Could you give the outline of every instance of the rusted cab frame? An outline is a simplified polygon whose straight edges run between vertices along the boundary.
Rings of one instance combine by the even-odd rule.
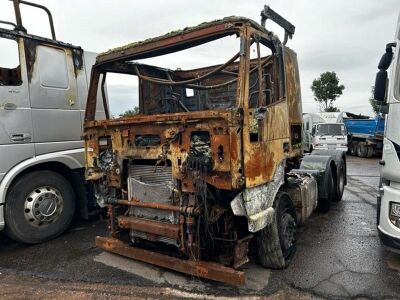
[[[226,149],[230,149],[231,163],[230,168],[221,166],[221,170],[231,171],[231,179],[220,179],[223,183],[215,185],[219,188],[231,188],[252,187],[272,180],[276,167],[284,158],[300,156],[299,139],[298,135],[300,131],[294,132],[293,128],[301,129],[301,110],[300,87],[292,84],[298,76],[295,53],[281,44],[278,38],[250,19],[232,17],[208,23],[204,23],[197,27],[191,27],[180,32],[176,32],[142,42],[135,43],[100,54],[92,71],[92,81],[90,86],[85,119],[85,137],[90,140],[89,135],[93,132],[99,133],[96,129],[117,127],[121,128],[134,125],[165,121],[183,123],[190,119],[203,118],[211,120],[217,118],[224,118],[230,137]],[[208,111],[155,115],[142,115],[129,118],[122,118],[114,120],[95,120],[96,104],[97,95],[99,86],[104,86],[106,72],[113,72],[137,75],[135,66],[126,62],[139,59],[165,54],[208,42],[232,34],[240,35],[240,60],[238,64],[236,109],[226,111]],[[242,152],[242,141],[249,141],[247,126],[250,126],[249,113],[249,80],[247,75],[250,70],[249,50],[251,43],[257,40],[274,50],[280,60],[279,81],[279,100],[268,107],[263,108],[267,111],[265,131],[265,141],[258,143],[244,142]],[[186,71],[185,76],[192,79],[201,76],[201,70]],[[285,140],[285,152],[281,151],[282,147],[281,139]],[[283,121],[289,119],[289,128]],[[107,101],[103,96],[104,106],[107,107]],[[90,149],[94,149],[97,145],[88,145]],[[266,145],[269,151],[260,150]],[[113,141],[118,148],[118,138]],[[180,128],[175,128],[174,133],[178,132]],[[282,126],[273,126],[280,122]],[[239,130],[241,126],[245,127],[243,131]],[[274,147],[281,147],[275,152]],[[296,144],[290,142],[297,139]],[[296,134],[296,139],[292,136]]]
[[[85,118],[86,178],[105,186],[107,191],[99,192],[109,207],[111,236],[122,240],[124,230],[134,230],[142,232],[149,240],[158,241],[159,236],[176,240],[180,250],[191,262],[201,259],[204,246],[200,245],[199,228],[199,218],[207,207],[197,206],[198,188],[196,182],[200,176],[210,186],[224,193],[223,204],[217,204],[214,213],[219,218],[225,214],[233,215],[229,204],[233,197],[244,191],[272,183],[269,198],[247,208],[253,216],[238,211],[237,215],[246,216],[249,221],[249,231],[256,232],[267,225],[265,215],[283,179],[284,161],[296,161],[301,155],[301,131],[302,115],[297,63],[295,53],[282,44],[277,37],[263,27],[251,20],[239,17],[230,17],[220,20],[206,23],[162,36],[114,49],[99,55],[92,71]],[[151,114],[145,104],[144,84],[168,85],[198,89],[212,89],[226,84],[226,82],[211,82],[209,86],[197,83],[216,74],[234,78],[227,82],[236,82],[235,106],[224,109],[218,108],[190,111],[182,104],[179,112]],[[222,65],[186,71],[173,71],[136,64],[131,61],[170,53],[203,44],[230,35],[238,35],[240,42],[239,52],[226,63]],[[136,159],[157,161],[156,165],[170,162],[173,178],[176,182],[174,198],[167,204],[155,200],[149,202],[130,195],[127,179],[126,163]],[[103,93],[103,106],[108,107],[104,92],[105,79],[108,72],[131,74],[139,77],[139,93],[140,115],[115,119],[96,120],[97,93]],[[200,131],[209,133],[212,168],[203,173],[188,171],[192,134]],[[217,239],[231,245],[231,265],[236,268],[247,261],[247,246],[253,235],[239,235],[230,224],[225,223],[225,230]],[[129,253],[129,247],[117,240],[98,238],[96,243],[104,249],[159,265],[165,266],[168,259],[137,248]],[[142,220],[136,217],[122,217],[120,208],[142,208],[171,211],[179,215],[179,222],[164,227],[157,221]],[[216,280],[234,283],[244,283],[243,273],[235,271],[223,276],[216,276],[216,266],[205,268],[200,263],[186,263],[188,273]],[[250,76],[256,73],[261,79],[263,67],[271,67],[271,100],[267,103],[263,85],[260,80],[251,83],[254,87],[257,82],[257,105],[250,105]],[[159,144],[142,147],[135,145],[135,137],[139,135],[154,135],[160,138]],[[112,149],[112,162],[106,170],[99,167],[99,155],[107,148]],[[260,45],[264,45],[272,50],[273,56],[262,58],[260,54]],[[250,60],[250,48],[253,43],[257,46],[258,59]],[[163,73],[163,78],[153,77],[152,72]],[[171,269],[183,271],[172,264]]]

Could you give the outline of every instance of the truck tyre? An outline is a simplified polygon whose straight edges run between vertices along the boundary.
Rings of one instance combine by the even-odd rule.
[[[278,192],[276,196],[274,205],[275,211],[272,222],[271,224],[256,233],[258,253],[259,261],[263,267],[275,269],[282,269],[287,267],[294,255],[296,250],[295,236],[296,230],[296,213],[290,195],[284,192]]]
[[[369,158],[371,158],[373,156],[374,152],[374,150],[372,146],[368,146],[367,149],[367,155],[365,155]]]
[[[74,192],[71,185],[64,177],[57,173],[50,171],[35,171],[22,176],[15,181],[11,187],[7,195],[5,209],[5,219],[6,223],[5,232],[11,239],[25,243],[32,244],[43,242],[52,239],[56,237],[66,230],[72,220],[75,209]]]
[[[352,143],[351,141],[350,148],[350,153],[352,156],[356,156],[357,154],[357,149],[358,143],[354,141]]]
[[[345,176],[346,176],[345,171],[345,165],[343,159],[342,159],[340,164],[338,168],[337,174],[336,191],[334,198],[333,196],[333,201],[336,202],[338,202],[342,200],[343,192],[344,194]]]
[[[322,213],[326,213],[329,211],[330,207],[330,202],[332,201],[336,194],[336,189],[333,177],[331,168],[330,167],[328,172],[326,180],[324,184],[324,188],[327,192],[327,197],[322,198],[318,198],[318,203],[316,209],[317,211]]]
[[[359,144],[358,142],[357,151],[357,156],[364,158],[367,156],[367,147],[365,143],[364,142],[360,142]]]

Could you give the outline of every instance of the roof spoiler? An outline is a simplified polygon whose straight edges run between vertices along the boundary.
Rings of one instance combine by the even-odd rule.
[[[285,31],[285,35],[283,43],[283,45],[286,45],[288,38],[292,38],[295,32],[295,26],[288,21],[269,7],[269,6],[265,5],[263,10],[261,12],[261,24],[264,28],[265,27],[265,23],[267,19],[269,19],[277,24],[282,27]]]
[[[52,15],[49,9],[45,6],[30,2],[22,0],[9,0],[13,2],[16,20],[16,24],[12,23],[13,22],[0,21],[0,23],[11,25],[15,27],[14,29],[20,31],[27,33],[27,29],[23,26],[21,14],[20,9],[20,4],[23,4],[29,6],[35,7],[43,10],[47,13],[49,20],[50,27],[53,41],[57,39],[56,38],[53,21]]]

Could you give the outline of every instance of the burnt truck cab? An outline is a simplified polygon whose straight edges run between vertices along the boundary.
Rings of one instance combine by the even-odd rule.
[[[243,17],[228,17],[111,50],[99,55],[93,68],[87,103],[84,132],[86,163],[86,179],[95,183],[98,202],[108,207],[111,238],[97,237],[96,244],[107,250],[137,259],[201,277],[238,284],[244,284],[244,273],[234,270],[248,261],[247,254],[250,242],[256,234],[260,262],[266,267],[285,268],[295,252],[295,225],[305,220],[317,206],[326,212],[332,198],[341,199],[343,186],[339,187],[340,176],[345,176],[344,154],[312,155],[303,160],[301,133],[302,117],[300,85],[296,54],[262,25]],[[217,40],[228,36],[236,36],[237,46],[232,56],[223,64],[188,70],[172,70],[145,64],[138,64],[138,60],[169,54]],[[95,119],[97,94],[104,90],[108,73],[129,74],[138,78],[139,96],[139,114],[131,117]],[[175,249],[172,255],[165,255],[163,251],[148,251],[161,244]],[[286,35],[294,34],[294,26],[286,21]],[[269,55],[261,55],[265,49],[269,51]],[[107,99],[103,98],[103,105],[107,108]]]

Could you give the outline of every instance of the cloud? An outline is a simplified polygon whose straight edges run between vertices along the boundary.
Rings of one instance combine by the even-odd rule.
[[[395,28],[399,10],[398,0],[377,1],[373,0],[341,0],[331,1],[309,0],[305,1],[293,0],[284,1],[270,0],[269,3],[273,9],[281,14],[296,26],[296,33],[288,45],[298,53],[304,111],[317,111],[318,107],[313,101],[313,96],[310,90],[311,81],[325,71],[336,71],[341,81],[346,87],[343,96],[337,100],[337,105],[344,110],[352,110],[356,113],[372,113],[368,101],[371,86],[375,80],[376,66],[387,42],[393,41]],[[47,6],[52,11],[58,39],[80,45],[87,50],[99,52],[131,42],[160,35],[178,29],[231,15],[241,15],[259,21],[261,12],[266,0],[245,1],[237,0],[203,1],[189,0],[185,1],[173,0],[134,1],[126,0],[111,1],[107,0],[71,0],[67,1],[41,0],[40,3]],[[222,47],[218,49],[207,49],[191,55],[173,57],[160,63],[172,68],[189,66],[194,60],[199,66],[227,60],[231,52]],[[23,9],[22,14],[29,32],[50,36],[46,15],[33,9]],[[0,19],[13,19],[11,1],[1,1],[0,6]],[[123,107],[129,107],[123,99],[123,88],[116,88],[117,102]],[[267,26],[282,38],[283,30],[268,20]],[[127,100],[133,96],[128,93]]]

